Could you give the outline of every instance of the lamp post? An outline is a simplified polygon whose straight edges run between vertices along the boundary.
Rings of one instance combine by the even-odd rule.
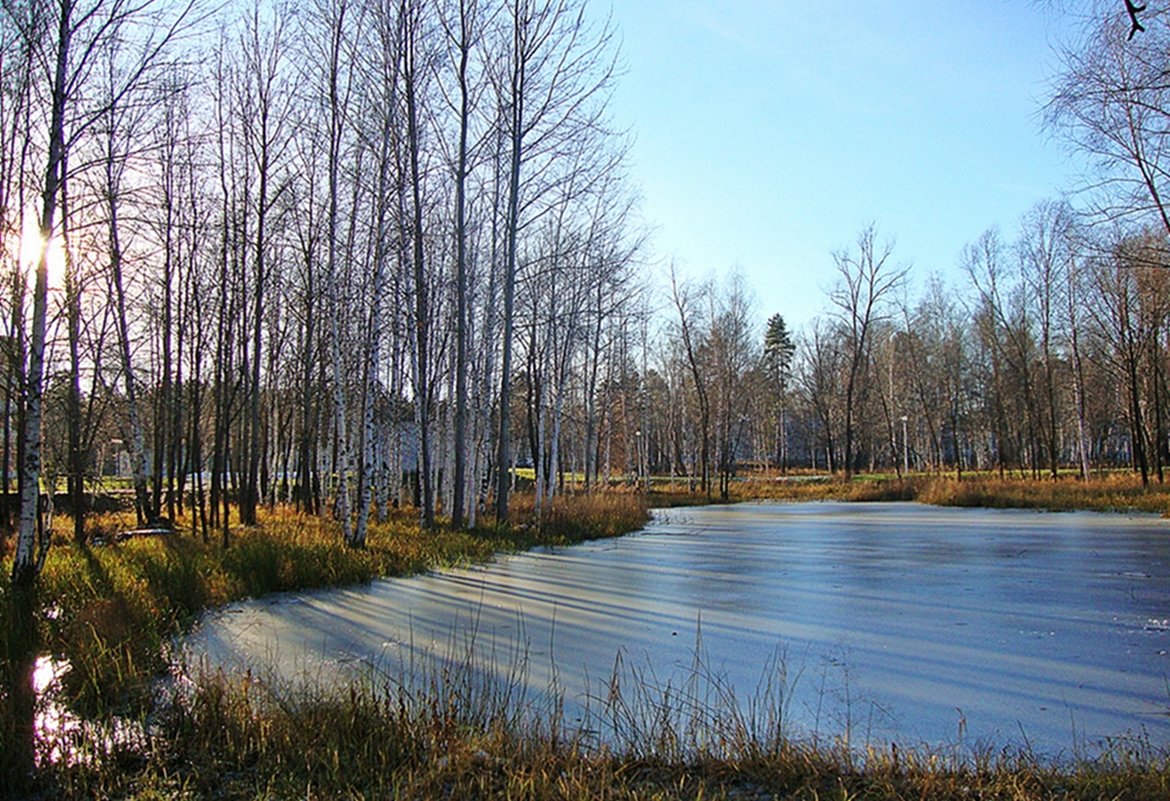
[[[634,485],[636,489],[641,483],[643,467],[642,462],[642,431],[636,428],[635,435],[635,480]]]
[[[902,415],[900,419],[902,424],[903,442],[903,469],[904,475],[908,476],[909,470],[908,445],[907,425],[908,421],[908,416]]]

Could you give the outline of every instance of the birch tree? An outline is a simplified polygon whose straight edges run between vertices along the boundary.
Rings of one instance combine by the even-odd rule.
[[[472,52],[482,40],[483,13],[478,0],[457,0],[440,11],[440,19],[454,82],[454,91],[445,93],[445,97],[454,114],[457,141],[453,158],[449,158],[454,184],[454,222],[455,256],[454,260],[455,328],[455,373],[453,429],[453,495],[450,513],[452,528],[463,528],[467,503],[469,339],[469,269],[467,203],[467,188],[474,144],[470,139],[473,109],[478,102],[472,72]]]
[[[48,264],[50,243],[55,231],[60,188],[67,154],[65,129],[70,78],[71,45],[76,34],[75,3],[68,1],[60,4],[58,18],[45,20],[34,17],[15,20],[29,46],[39,44],[47,49],[37,55],[52,69],[49,87],[50,105],[46,164],[40,189],[41,201],[37,225],[39,237],[32,301],[33,305],[32,326],[29,335],[28,366],[25,378],[25,413],[21,464],[19,468],[20,511],[16,550],[13,564],[12,581],[17,588],[31,587],[40,571],[49,543],[48,536],[38,537],[37,524],[41,470],[41,426],[48,284]]]
[[[380,436],[376,428],[376,414],[381,388],[379,379],[386,325],[384,318],[390,261],[394,251],[391,242],[393,200],[398,194],[397,186],[402,181],[397,162],[400,118],[400,27],[385,5],[375,15],[372,66],[366,79],[368,112],[362,116],[375,122],[364,136],[362,147],[370,151],[374,160],[376,179],[373,198],[372,247],[372,274],[366,330],[364,385],[362,396],[362,459],[358,479],[358,512],[354,535],[355,543],[365,543],[379,457],[385,459],[385,436]],[[383,497],[379,510],[384,516],[389,499]]]
[[[27,587],[34,582],[48,546],[48,536],[41,536],[39,550],[37,526],[42,462],[42,408],[46,337],[49,253],[53,239],[58,233],[60,193],[71,147],[115,105],[141,82],[145,73],[160,60],[164,50],[185,25],[193,7],[180,5],[158,19],[161,5],[149,1],[137,4],[113,0],[63,0],[51,7],[4,5],[4,13],[12,20],[25,43],[37,53],[35,62],[45,67],[44,85],[48,101],[45,159],[39,190],[38,226],[39,242],[33,291],[25,391],[25,415],[20,471],[21,508],[16,552],[13,567],[13,584]],[[116,38],[126,37],[136,44],[114,89],[96,102],[86,99],[85,92],[97,59]]]
[[[279,9],[266,21],[256,6],[246,19],[240,41],[244,71],[236,95],[243,143],[256,179],[253,205],[245,211],[251,218],[253,235],[248,243],[250,297],[246,312],[251,323],[243,355],[247,371],[248,403],[245,469],[240,500],[240,519],[246,525],[254,525],[260,496],[260,469],[262,454],[261,385],[266,301],[274,261],[275,219],[279,200],[290,185],[283,174],[290,141],[288,128],[293,98],[287,83],[289,79],[287,21]]]
[[[432,477],[432,423],[434,380],[432,373],[431,348],[432,303],[424,238],[424,178],[422,129],[424,81],[430,67],[424,38],[422,6],[415,0],[402,0],[399,10],[399,23],[401,27],[401,74],[406,116],[406,152],[409,193],[409,232],[413,301],[413,386],[418,426],[418,470],[421,500],[421,520],[424,528],[433,528],[435,523],[435,492]]]
[[[326,203],[324,222],[324,299],[329,321],[329,360],[331,372],[332,424],[336,446],[334,465],[337,484],[334,499],[336,516],[341,525],[343,541],[351,547],[364,547],[364,541],[355,537],[350,502],[350,435],[347,392],[348,374],[342,355],[344,351],[342,318],[347,314],[342,295],[339,256],[341,241],[341,210],[340,201],[345,121],[345,104],[349,94],[349,74],[343,62],[347,14],[351,11],[346,0],[323,0],[316,5],[314,23],[316,30],[310,32],[320,43],[310,50],[311,77],[316,85],[314,100],[320,112],[327,144],[324,155],[326,176]]]
[[[586,21],[584,5],[576,0],[509,0],[503,20],[504,51],[507,55],[494,79],[506,140],[506,208],[504,226],[502,344],[497,451],[496,516],[500,521],[507,520],[511,453],[511,428],[510,411],[516,286],[519,262],[518,242],[522,227],[541,217],[541,205],[551,185],[540,180],[539,164],[561,157],[566,151],[590,146],[590,132],[604,132],[603,121],[614,69],[608,25],[594,31]]]

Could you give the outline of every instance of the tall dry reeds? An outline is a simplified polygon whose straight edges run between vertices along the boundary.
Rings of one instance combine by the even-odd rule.
[[[150,737],[97,741],[79,752],[103,756],[62,762],[47,772],[42,787],[56,798],[195,798],[242,799],[300,798],[655,799],[868,799],[872,801],[1006,799],[1014,801],[1091,800],[1162,801],[1170,787],[1170,759],[1166,750],[1140,737],[1113,742],[1100,753],[1061,760],[1044,758],[1025,750],[989,750],[962,746],[906,748],[887,741],[853,745],[847,736],[803,738],[790,731],[784,715],[784,679],[756,699],[737,699],[698,658],[689,677],[674,685],[619,664],[580,727],[565,726],[556,695],[544,696],[538,705],[518,685],[520,668],[498,674],[458,660],[413,682],[366,682],[287,693],[253,675],[206,674],[174,694],[168,706],[148,723]]]
[[[916,479],[918,501],[939,505],[998,508],[1036,508],[1056,511],[1089,510],[1108,512],[1138,511],[1165,514],[1170,510],[1170,485],[1152,484],[1146,488],[1136,475],[1121,473],[1082,480],[1073,476],[1063,476],[1056,479],[1011,478],[983,475],[965,478],[961,481],[952,478],[936,477]]]

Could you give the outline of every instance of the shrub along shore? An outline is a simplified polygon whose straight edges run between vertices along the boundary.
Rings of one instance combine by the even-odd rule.
[[[1170,758],[1163,744],[1125,741],[1109,752],[1058,764],[1027,753],[858,752],[839,743],[790,742],[778,728],[742,720],[734,709],[708,711],[713,730],[699,733],[662,714],[661,700],[609,699],[637,722],[625,743],[590,744],[559,721],[554,704],[539,724],[491,700],[392,698],[362,686],[295,702],[275,697],[249,677],[204,676],[195,686],[159,699],[156,679],[169,668],[168,643],[206,609],[270,592],[349,584],[486,560],[499,553],[628,533],[645,525],[652,507],[706,502],[683,486],[655,481],[650,495],[618,490],[590,496],[565,494],[538,523],[519,496],[513,524],[461,532],[420,529],[414,516],[404,511],[372,526],[366,550],[346,549],[334,522],[278,509],[266,514],[258,527],[235,529],[228,549],[178,533],[81,548],[67,541],[68,522],[62,519],[39,588],[39,646],[66,668],[57,694],[91,724],[74,728],[64,743],[42,742],[41,750],[56,748],[28,784],[10,763],[20,726],[12,689],[0,688],[0,730],[3,734],[0,795],[37,797],[218,798],[851,798],[1158,799],[1170,797]],[[879,477],[845,483],[800,476],[756,478],[734,484],[733,500],[914,500],[951,505],[1161,512],[1170,511],[1170,492],[1123,475],[1085,481],[990,477]],[[15,663],[7,558],[0,579],[0,640],[9,674]],[[129,529],[133,519],[106,514],[94,520],[94,535]]]

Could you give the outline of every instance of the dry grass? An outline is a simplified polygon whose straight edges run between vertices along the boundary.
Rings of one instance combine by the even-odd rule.
[[[495,553],[527,549],[542,544],[564,544],[634,531],[649,519],[644,502],[633,495],[562,497],[539,522],[532,517],[530,501],[517,503],[514,525],[482,527],[472,531],[422,530],[413,514],[398,511],[385,522],[371,523],[366,549],[345,548],[337,522],[282,509],[263,512],[259,527],[234,529],[229,549],[182,534],[137,537],[111,545],[76,546],[71,540],[70,521],[59,516],[54,524],[55,538],[41,581],[41,597],[45,599],[43,640],[54,656],[71,665],[64,684],[71,702],[90,713],[134,708],[148,702],[150,681],[167,666],[166,643],[201,611],[241,598],[282,591],[360,583],[381,576],[405,575],[445,566],[490,560]],[[133,527],[133,514],[94,516],[91,536],[107,538]],[[6,603],[4,589],[10,566],[1,565],[0,603]]]
[[[761,726],[732,702],[696,709],[643,684],[617,684],[598,712],[598,719],[622,719],[628,727],[607,742],[563,728],[553,701],[539,718],[519,715],[503,689],[469,695],[432,684],[417,692],[379,690],[357,685],[331,693],[284,697],[250,675],[233,678],[206,676],[153,721],[153,736],[112,747],[97,737],[74,754],[95,757],[61,763],[48,778],[55,798],[368,799],[775,799],[903,801],[907,799],[1045,801],[1052,799],[1154,801],[1170,794],[1170,762],[1165,751],[1143,742],[1126,742],[1095,758],[1062,764],[1047,762],[1024,752],[905,751],[889,745],[852,751],[838,742],[792,740],[773,720]]]
[[[267,513],[258,528],[235,530],[229,550],[184,534],[134,539],[116,545],[79,548],[68,542],[68,520],[62,516],[43,582],[45,643],[73,666],[65,685],[74,702],[91,713],[114,711],[150,719],[148,736],[117,742],[102,736],[104,715],[75,748],[83,758],[61,763],[40,777],[43,798],[476,798],[899,799],[1086,799],[1170,799],[1170,763],[1164,748],[1130,740],[1091,760],[1053,765],[1026,753],[969,753],[887,750],[856,752],[833,742],[791,740],[774,718],[760,728],[731,706],[701,710],[702,727],[662,714],[667,702],[634,681],[606,700],[604,713],[624,722],[619,736],[604,747],[562,727],[554,704],[538,719],[517,715],[507,692],[476,699],[435,691],[408,698],[364,687],[309,697],[280,697],[252,678],[206,677],[159,715],[146,690],[167,663],[165,645],[199,611],[242,597],[281,590],[350,583],[491,558],[497,552],[626,533],[646,522],[646,507],[706,502],[684,490],[656,485],[650,497],[628,492],[558,498],[554,511],[535,519],[529,498],[517,497],[512,526],[485,526],[471,532],[424,531],[405,512],[371,528],[368,549],[345,549],[336,524],[283,510]],[[736,498],[919,500],[942,504],[1166,511],[1170,495],[1164,488],[1143,489],[1133,477],[1032,482],[982,476],[963,480],[916,476],[908,480],[736,482]],[[95,517],[95,531],[111,533],[131,527],[128,517]],[[0,624],[6,618],[8,565],[0,577]]]
[[[840,478],[799,476],[782,478],[754,476],[733,484],[733,497],[737,500],[765,499],[799,501],[837,500],[854,501],[917,501],[936,505],[996,508],[1032,508],[1056,511],[1087,510],[1110,512],[1137,511],[1170,514],[1170,483],[1142,485],[1139,477],[1131,473],[1120,473],[1095,477],[1085,481],[1073,476],[1035,479],[1023,477],[1005,477],[983,473],[964,475],[963,479],[929,474],[914,474],[903,479],[893,476],[861,476],[848,483]]]
[[[897,479],[865,480],[846,481],[842,478],[818,476],[795,476],[779,478],[752,478],[732,484],[732,495],[734,500],[826,501],[831,500],[858,501],[879,501],[914,500],[916,491],[914,482]]]
[[[939,505],[1003,508],[1037,508],[1051,510],[1139,511],[1166,514],[1170,509],[1170,485],[1153,483],[1144,488],[1138,476],[1127,473],[1090,478],[1086,482],[1070,476],[1063,476],[1056,479],[1000,478],[992,476],[980,476],[960,481],[949,478],[930,478],[916,482],[919,486],[917,500]]]

